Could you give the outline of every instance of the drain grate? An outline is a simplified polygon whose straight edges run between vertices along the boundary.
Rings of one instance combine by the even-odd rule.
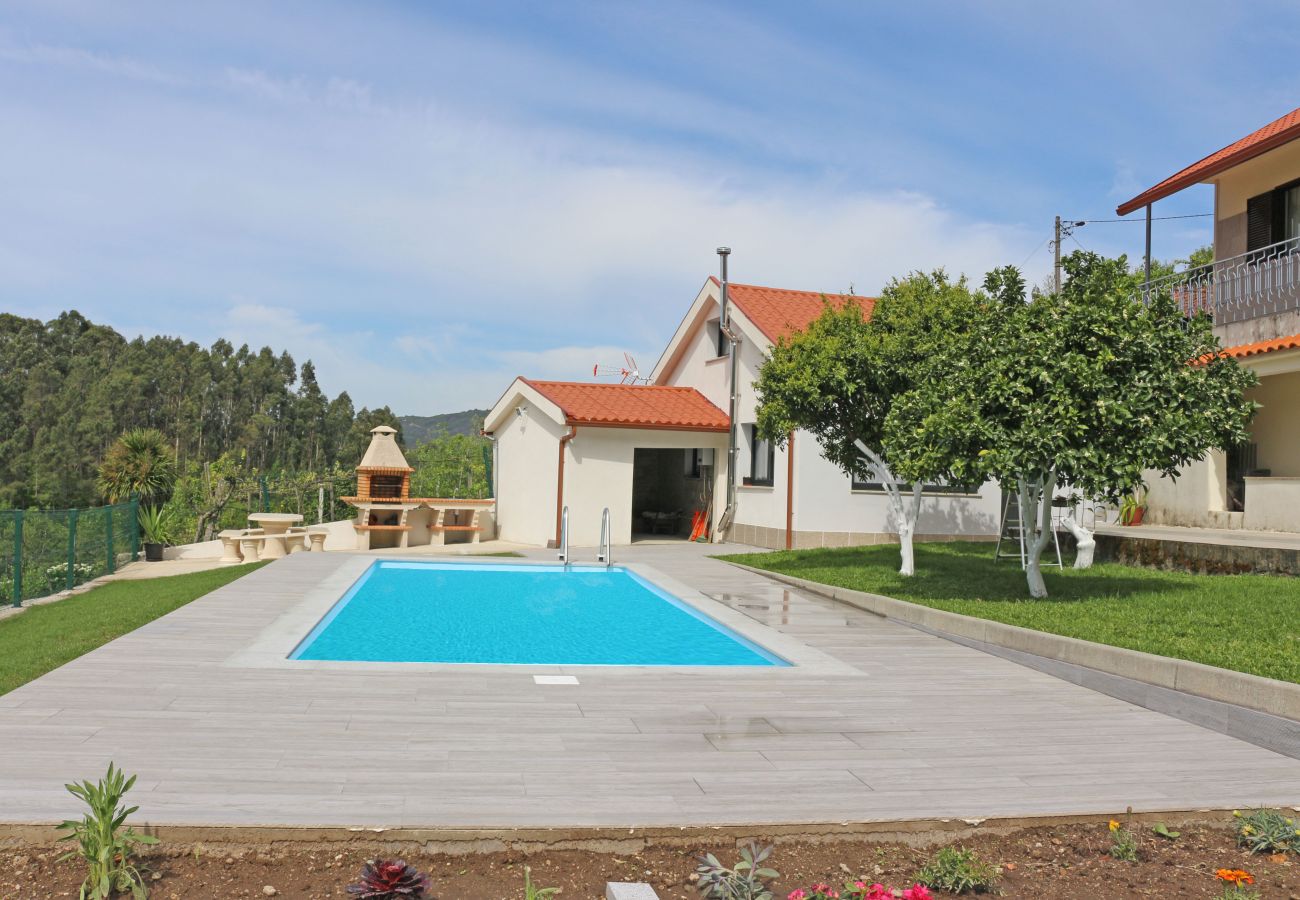
[[[579,685],[577,677],[570,675],[533,675],[534,684],[543,685]]]

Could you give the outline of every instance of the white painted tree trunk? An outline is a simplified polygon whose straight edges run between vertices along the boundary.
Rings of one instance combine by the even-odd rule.
[[[900,545],[901,562],[899,573],[909,577],[915,573],[915,564],[913,539],[919,514],[922,489],[920,485],[913,485],[909,504],[904,502],[899,483],[883,459],[859,440],[854,443],[866,459],[872,472],[884,487],[896,522]]]
[[[1033,478],[1021,478],[1018,483],[1021,508],[1021,520],[1024,533],[1026,560],[1026,577],[1031,597],[1038,599],[1046,598],[1048,594],[1041,568],[1041,555],[1051,537],[1051,501],[1056,479],[1055,470],[1035,474]]]
[[[1092,532],[1082,526],[1075,518],[1073,509],[1070,514],[1062,520],[1062,524],[1075,537],[1077,545],[1077,552],[1073,568],[1082,570],[1090,568],[1093,563],[1096,543]]]

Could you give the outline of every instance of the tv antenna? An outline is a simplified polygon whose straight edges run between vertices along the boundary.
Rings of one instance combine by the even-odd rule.
[[[624,352],[624,365],[607,365],[597,364],[593,366],[593,377],[600,378],[610,378],[615,377],[619,378],[619,383],[627,385],[650,384],[650,379],[641,375],[635,359],[629,353]]]

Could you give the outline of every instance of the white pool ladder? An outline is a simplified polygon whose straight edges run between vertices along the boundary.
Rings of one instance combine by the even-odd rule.
[[[601,533],[598,551],[597,561],[608,567],[612,564],[610,523],[610,511],[607,506],[602,512]]]
[[[560,541],[557,555],[559,560],[567,567],[570,561],[569,556],[569,530],[568,526],[569,512],[567,505],[562,508]]]

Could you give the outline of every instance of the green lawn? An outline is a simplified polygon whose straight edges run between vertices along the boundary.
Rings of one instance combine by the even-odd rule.
[[[916,545],[916,575],[909,579],[898,575],[899,553],[896,545],[732,555],[720,558],[827,584],[880,594],[949,611],[1053,633],[1300,683],[1300,580],[1278,576],[1185,574],[1106,564],[1084,571],[1048,569],[1045,576],[1051,598],[1037,601],[1028,597],[1024,575],[1015,561],[994,562],[992,543],[932,543]]]
[[[247,574],[265,563],[253,563],[155,579],[112,582],[57,602],[33,607],[18,615],[0,621],[0,696],[100,646]]]

